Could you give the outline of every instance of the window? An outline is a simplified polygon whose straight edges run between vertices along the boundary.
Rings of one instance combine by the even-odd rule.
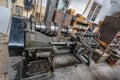
[[[89,20],[94,21],[95,21],[95,20],[99,13],[102,7],[102,6],[95,2],[94,2],[92,7],[87,17]]]

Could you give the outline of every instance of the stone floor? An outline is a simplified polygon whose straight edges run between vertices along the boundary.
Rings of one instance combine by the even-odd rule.
[[[120,66],[112,67],[111,67],[106,63],[95,64],[92,60],[92,63],[90,67],[86,66],[88,65],[83,64],[79,64],[77,67],[73,66],[72,66],[58,69],[57,68],[53,74],[53,77],[49,79],[46,80],[120,80]],[[15,76],[16,72],[17,71],[13,70],[12,66],[19,62],[21,59],[21,57],[18,57],[10,58],[8,54],[8,50],[7,46],[8,48],[7,44],[4,44],[2,50],[0,54],[0,80],[13,80]],[[40,78],[39,80],[41,80]]]

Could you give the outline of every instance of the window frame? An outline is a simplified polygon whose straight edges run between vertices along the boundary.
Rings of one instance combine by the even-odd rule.
[[[102,8],[102,5],[98,4],[100,3],[94,2],[93,2],[92,6],[88,14],[87,18],[92,21],[95,21],[98,16],[98,15],[100,12]]]

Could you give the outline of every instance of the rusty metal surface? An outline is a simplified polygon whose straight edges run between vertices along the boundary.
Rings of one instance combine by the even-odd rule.
[[[39,61],[35,61],[31,62],[26,66],[28,67],[27,72],[26,74],[30,76],[32,76],[38,74],[44,73],[49,71],[50,70],[50,66],[48,65],[50,65],[49,61],[45,60],[41,60]]]
[[[58,26],[62,27],[66,27],[66,26],[70,25],[72,18],[72,16],[68,14],[65,14],[64,12],[56,10],[55,15],[53,21],[57,23],[58,25]]]
[[[100,35],[101,33],[100,40],[101,40],[108,44],[110,44],[113,39],[118,32],[119,30],[120,32],[120,19],[116,17],[114,17],[106,16],[102,25],[100,29]]]
[[[65,27],[70,25],[72,18],[72,16],[68,14],[65,14],[65,15],[62,27]]]
[[[63,21],[64,17],[64,13],[61,11],[56,10],[55,12],[54,19],[53,21],[59,25],[57,26],[60,26],[61,28]]]

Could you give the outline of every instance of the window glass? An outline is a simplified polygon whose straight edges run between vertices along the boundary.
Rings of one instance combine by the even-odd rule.
[[[96,21],[95,20],[99,13],[102,7],[102,6],[95,2],[94,2],[88,15],[87,18],[92,21]]]

